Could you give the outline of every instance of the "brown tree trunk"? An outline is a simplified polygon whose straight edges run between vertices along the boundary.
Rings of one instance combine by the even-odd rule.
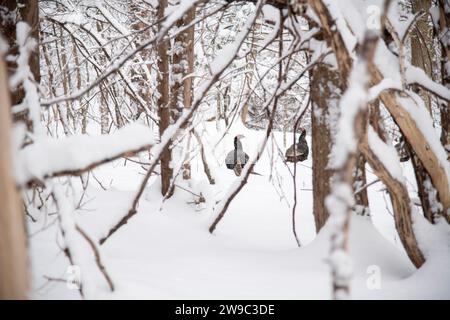
[[[383,164],[371,149],[368,142],[367,131],[363,136],[362,140],[359,146],[359,150],[363,153],[371,167],[373,168],[376,174],[386,186],[388,189],[394,212],[395,225],[401,241],[411,261],[416,267],[420,267],[425,262],[424,257],[418,246],[414,232],[411,211],[411,205],[412,205],[406,186],[392,176]]]
[[[193,25],[192,27],[186,30],[185,35],[187,68],[185,71],[185,75],[191,75],[194,71],[194,62],[195,57],[194,50],[194,32],[195,30]],[[192,104],[193,98],[193,77],[188,77],[183,81],[184,87],[183,97],[184,103],[184,108],[190,108]],[[184,20],[185,21],[185,25],[191,23],[195,18],[195,8],[191,8],[187,13]]]
[[[160,136],[162,137],[165,131],[170,124],[170,110],[169,105],[170,101],[169,92],[169,59],[168,54],[169,44],[167,39],[162,39],[158,45],[157,53],[158,57],[158,69],[159,73],[157,90],[159,94],[158,103],[159,129]],[[173,190],[169,190],[173,173],[170,163],[172,158],[170,148],[170,146],[164,150],[161,157],[161,193],[165,196],[170,197]],[[160,0],[158,8],[158,19],[161,20],[165,15],[165,9],[167,6],[167,0]]]
[[[424,17],[418,20],[412,33],[411,34],[411,61],[413,65],[421,68],[431,79],[433,76],[432,71],[432,67],[434,51],[432,48],[433,43],[432,38],[432,25],[428,21],[429,15],[425,15]],[[429,12],[431,4],[431,0],[413,0],[411,1],[413,13],[425,12],[425,13]],[[424,101],[426,106],[431,114],[431,96],[427,91],[419,87],[414,91],[418,92]]]
[[[190,108],[192,104],[193,98],[193,79],[192,75],[194,71],[194,62],[195,56],[194,52],[195,30],[194,26],[193,26],[185,31],[185,58],[187,62],[187,67],[185,71],[185,76],[188,75],[190,76],[184,80],[183,85],[183,96],[184,108]],[[187,180],[191,178],[191,165],[188,159],[183,165],[183,179]],[[189,10],[186,15],[184,19],[185,25],[191,23],[195,18],[195,12],[196,10],[195,7]]]
[[[0,148],[2,151],[0,153],[0,300],[5,299],[24,299],[27,297],[28,283],[28,273],[27,248],[24,221],[24,216],[21,207],[20,198],[12,174],[12,156],[10,152],[10,143],[11,139],[10,134],[11,129],[10,102],[8,91],[7,76],[6,67],[2,56],[0,54]]]
[[[377,100],[369,104],[369,123],[373,128],[383,142],[387,141],[385,128],[381,117],[380,106],[379,100],[377,98]]]
[[[313,211],[317,233],[323,227],[329,215],[325,205],[325,199],[330,193],[330,181],[335,172],[328,168],[329,155],[331,151],[331,134],[329,122],[330,112],[330,108],[334,106],[336,109],[342,93],[340,91],[336,92],[335,90],[340,87],[340,77],[338,72],[323,64],[319,64],[313,69],[311,77],[312,126],[312,147],[313,169]]]
[[[411,61],[413,65],[421,68],[432,79],[432,51],[430,47],[432,43],[432,26],[428,22],[428,15],[425,15],[425,17],[417,21],[416,25],[411,37]],[[418,191],[418,195],[420,199],[424,215],[430,222],[433,222],[432,203],[431,205],[427,190],[425,186],[426,181],[432,181],[418,156],[414,154],[413,150],[409,147],[412,156],[411,158],[414,169]],[[413,0],[412,2],[413,13],[419,13],[420,11],[429,12],[431,4],[431,0]],[[422,98],[431,116],[432,116],[431,107],[431,97],[429,93],[420,87],[415,88],[415,90]]]
[[[442,49],[441,65],[442,81],[443,85],[450,89],[450,76],[448,68],[446,68],[446,64],[450,63],[450,42],[444,40],[448,38],[441,35],[447,34],[445,30],[450,30],[450,13],[446,13],[444,9],[444,5],[445,0],[439,0],[439,25],[436,31],[441,41]],[[450,162],[450,103],[442,100],[440,102],[441,124],[442,131],[441,132],[441,141],[447,152],[448,158],[447,158]]]
[[[176,121],[182,113],[183,108],[190,108],[193,100],[193,90],[192,86],[193,82],[193,77],[186,78],[186,76],[191,74],[194,70],[194,27],[190,27],[190,28],[176,36],[174,44],[173,53],[172,68],[173,84],[171,88],[171,102],[170,107],[172,119]],[[192,22],[195,17],[195,8],[191,8],[185,15],[185,16],[176,23],[179,28],[187,25]],[[183,165],[183,179],[186,180],[190,179],[191,175],[191,171],[188,153]]]
[[[363,216],[369,216],[369,203],[367,189],[363,187],[367,184],[365,165],[367,161],[362,153],[358,152],[356,159],[356,166],[354,176],[353,190],[358,191],[355,195],[355,202],[357,207],[355,209],[356,214]]]
[[[367,190],[365,187],[367,183],[365,165],[366,167],[366,160],[364,155],[358,150],[355,156],[355,166],[353,176],[353,182],[352,186],[355,193],[355,206],[354,210],[358,215],[365,216],[369,216],[369,202]],[[369,113],[366,109],[361,115],[363,126],[366,126],[368,122],[368,115]]]

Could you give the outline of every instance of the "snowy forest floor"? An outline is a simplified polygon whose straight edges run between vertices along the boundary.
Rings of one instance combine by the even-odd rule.
[[[208,156],[217,180],[216,186],[208,186],[199,155],[192,160],[192,179],[189,185],[182,185],[197,194],[202,192],[207,200],[201,207],[191,203],[194,195],[177,187],[174,196],[163,204],[158,177],[152,178],[140,202],[138,213],[100,248],[103,261],[117,289],[110,293],[106,283],[97,269],[90,248],[80,236],[79,242],[85,247],[88,270],[81,270],[82,276],[88,276],[95,288],[90,298],[121,299],[331,299],[330,267],[327,262],[330,238],[330,228],[327,224],[316,237],[312,211],[311,172],[312,158],[297,165],[297,193],[298,201],[296,213],[297,230],[302,246],[298,248],[292,232],[293,181],[288,169],[275,151],[276,159],[271,159],[274,142],[270,140],[263,156],[254,169],[263,176],[251,175],[248,183],[235,199],[213,235],[208,233],[208,226],[214,216],[213,209],[215,202],[223,198],[236,177],[232,171],[225,168],[223,161],[227,152],[233,148],[232,140],[235,134],[244,133],[247,138],[243,140],[244,151],[252,155],[264,133],[235,126],[214,150],[219,138],[216,128],[208,124],[203,134],[209,156],[213,149],[215,157]],[[426,263],[421,269],[415,270],[404,251],[396,233],[388,197],[380,182],[368,187],[371,213],[371,218],[353,216],[350,228],[350,252],[354,265],[350,296],[355,299],[450,299],[450,246],[448,226],[441,225],[433,226],[426,241],[430,254]],[[76,220],[92,238],[99,239],[126,213],[142,178],[143,169],[137,164],[120,160],[97,169],[93,174],[107,189],[92,181],[83,199],[83,205],[76,212]],[[64,282],[50,281],[45,278],[66,279],[68,262],[61,249],[63,243],[58,232],[56,215],[46,216],[39,212],[31,212],[39,221],[29,224],[33,286],[32,299],[80,299],[78,290],[69,290]],[[381,289],[371,289],[366,285],[374,268],[380,271]],[[275,138],[283,153],[292,143],[292,133],[288,134],[285,148],[282,133],[276,132]],[[414,173],[409,165],[402,165],[412,189]],[[440,242],[439,250],[430,250],[436,242]],[[369,172],[367,182],[373,181],[376,177]],[[432,228],[421,221],[421,228]],[[73,185],[79,184],[79,179],[72,179]]]

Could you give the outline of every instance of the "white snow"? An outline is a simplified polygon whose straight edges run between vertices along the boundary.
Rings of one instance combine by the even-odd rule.
[[[409,97],[397,97],[398,101],[409,113],[420,130],[425,137],[427,143],[437,157],[440,164],[446,174],[448,182],[450,180],[450,166],[445,149],[440,142],[439,136],[434,127],[433,122],[428,111],[427,110],[422,99],[418,95],[410,91],[408,93]]]
[[[425,73],[423,69],[410,65],[405,69],[405,74],[406,80],[408,84],[418,84],[445,99],[450,102],[450,90],[444,86],[434,81]]]
[[[385,90],[392,89],[397,90],[401,90],[402,88],[401,83],[393,80],[389,78],[384,78],[381,82],[373,86],[369,89],[369,95],[368,100],[370,101],[374,100]]]
[[[372,126],[368,126],[368,142],[371,149],[384,166],[387,169],[391,176],[400,182],[404,183],[405,181],[400,163],[397,152],[393,146],[390,146],[383,142],[376,132],[374,130]]]
[[[88,135],[74,135],[60,139],[56,139],[48,137],[39,139],[32,144],[19,151],[16,158],[17,163],[15,167],[15,173],[17,182],[21,185],[33,179],[42,179],[55,173],[65,171],[71,171],[83,169],[92,164],[100,161],[114,157],[128,151],[134,151],[146,146],[154,145],[153,133],[149,128],[143,125],[135,124],[130,124],[118,130],[114,133],[107,135],[90,136]]]
[[[450,289],[450,272],[448,265],[450,258],[450,227],[444,219],[439,219],[435,225],[430,224],[423,216],[413,210],[414,231],[420,247],[426,258],[426,262],[415,272],[411,276],[396,282],[385,283],[382,287],[383,290],[368,292],[365,298],[372,299],[449,299]]]
[[[260,133],[247,129],[241,124],[235,124],[220,145],[207,154],[216,176],[216,186],[211,186],[206,183],[199,155],[191,163],[193,178],[191,186],[195,193],[207,190],[208,203],[203,207],[187,203],[193,201],[193,195],[177,187],[174,197],[165,202],[160,212],[161,195],[159,179],[155,176],[150,181],[136,215],[100,248],[106,266],[116,285],[114,294],[109,291],[100,275],[94,276],[95,298],[182,299],[331,299],[331,284],[329,258],[332,224],[327,224],[316,237],[312,209],[311,176],[311,158],[297,166],[298,205],[297,212],[297,232],[304,247],[298,248],[291,230],[292,179],[285,165],[279,160],[275,162],[274,173],[280,174],[282,193],[276,192],[277,182],[269,180],[270,153],[275,145],[269,141],[267,148],[254,170],[264,176],[250,176],[251,181],[231,204],[229,210],[213,235],[208,233],[207,228],[215,201],[222,198],[236,179],[233,172],[224,168],[223,160],[233,145],[233,136],[238,133],[244,134],[243,147],[250,154],[255,154]],[[349,254],[352,260],[351,299],[410,298],[450,298],[450,279],[447,275],[450,255],[443,252],[416,272],[406,255],[396,235],[392,217],[388,214],[378,184],[368,187],[371,206],[372,218],[352,216],[350,225]],[[94,170],[97,178],[110,185],[106,191],[91,184],[86,193],[87,203],[74,213],[75,220],[94,239],[100,239],[114,222],[127,212],[132,197],[140,181],[141,166],[117,161]],[[63,278],[68,263],[55,241],[56,225],[51,226],[51,219],[45,220],[42,212],[30,212],[38,219],[37,223],[30,223],[33,281],[32,298],[41,299],[81,298],[77,291],[68,289],[65,283],[47,281],[42,275]],[[213,124],[203,123],[200,129],[204,143],[208,146],[215,145],[220,136]],[[381,289],[374,289],[367,285],[371,275],[367,272],[375,268],[381,272]],[[275,132],[276,143],[282,146],[282,133]],[[407,166],[407,179],[414,179],[412,168]],[[95,275],[95,269],[87,265],[88,270]],[[368,182],[375,177],[368,171]]]
[[[79,244],[82,240],[77,231],[75,221],[73,217],[74,211],[73,205],[72,205],[70,200],[66,197],[60,185],[54,183],[53,188],[53,194],[57,203],[59,224],[61,232],[61,236],[63,239],[63,246],[69,250],[72,262],[83,271],[79,274],[79,279],[74,279],[79,281],[85,298],[92,299],[96,297],[96,288],[93,281],[91,272],[87,272],[89,263],[87,259],[91,258],[86,254],[86,250]]]
[[[356,45],[358,40],[355,36],[353,32],[349,29],[349,25],[344,17],[342,8],[339,8],[340,6],[345,5],[345,11],[352,11],[353,6],[341,1],[329,0],[324,1],[329,11],[342,38],[347,50],[350,55],[354,57],[354,48]]]

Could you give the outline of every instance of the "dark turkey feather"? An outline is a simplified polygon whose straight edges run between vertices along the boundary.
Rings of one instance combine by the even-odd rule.
[[[239,139],[240,139],[241,136],[236,136],[234,139],[234,150],[230,151],[227,156],[225,160],[226,165],[228,169],[233,170],[237,176],[240,176],[242,170],[248,161],[249,160],[249,156],[243,151],[242,145]]]
[[[309,152],[309,148],[307,142],[305,138],[306,136],[306,132],[302,132],[298,142],[287,149],[285,154],[286,160],[286,161],[291,162],[295,162],[293,163],[300,161],[300,162],[304,161],[308,158]]]
[[[403,139],[401,139],[395,146],[395,148],[399,157],[400,162],[405,162],[409,160],[410,159],[410,155],[408,151],[407,147]]]
[[[227,156],[225,160],[227,168],[233,170],[238,161],[241,163],[242,167],[248,162],[249,158],[249,157],[246,153],[241,150],[233,149],[235,150],[230,151]]]

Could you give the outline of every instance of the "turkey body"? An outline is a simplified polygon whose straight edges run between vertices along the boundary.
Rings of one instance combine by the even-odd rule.
[[[249,157],[246,153],[241,150],[233,149],[235,150],[230,151],[227,156],[225,161],[226,163],[227,168],[233,170],[238,163],[243,167],[245,166],[249,159]]]
[[[298,142],[287,149],[286,154],[285,152],[286,161],[291,162],[295,162],[293,163],[300,161],[300,162],[304,161],[308,158],[309,152],[309,148],[305,138],[305,134],[302,133],[300,137]]]
[[[242,171],[242,170],[248,161],[249,160],[249,156],[244,152],[240,140],[243,136],[239,135],[234,138],[234,150],[230,151],[227,155],[225,160],[226,166],[229,170],[234,170],[236,176],[240,176]]]

